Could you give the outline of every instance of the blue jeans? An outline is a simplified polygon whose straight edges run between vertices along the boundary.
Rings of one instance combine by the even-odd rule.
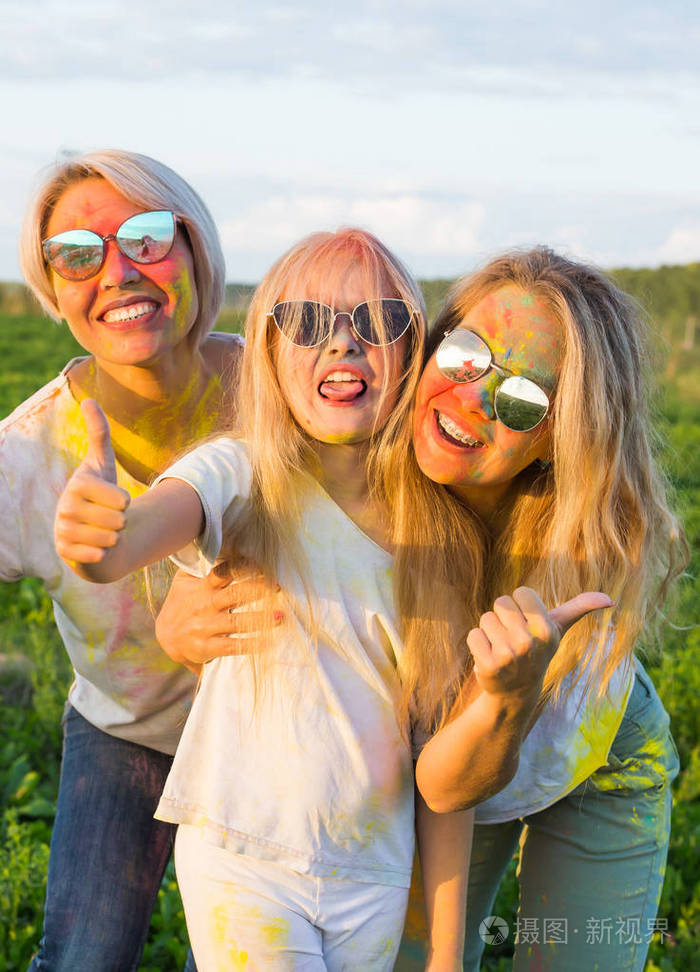
[[[628,705],[606,765],[554,805],[524,818],[500,824],[476,826],[471,859],[464,970],[477,971],[484,948],[479,932],[481,920],[493,914],[493,902],[503,873],[519,845],[518,878],[520,893],[513,969],[519,972],[589,972],[594,969],[639,972],[643,969],[663,883],[670,827],[671,795],[670,784],[679,769],[678,757],[669,729],[669,719],[647,673],[639,664]],[[516,929],[508,929],[510,942]]]
[[[526,817],[508,822],[475,826],[470,868],[464,959],[464,972],[478,971],[485,945],[479,933],[481,920],[493,915],[493,904],[502,878],[519,845],[518,881],[520,893],[517,928],[507,928],[507,940],[513,943],[518,929],[513,972],[610,972],[642,972],[663,882],[670,827],[671,783],[679,768],[677,752],[669,730],[669,719],[646,671],[638,664],[633,689],[606,765],[552,806]],[[420,888],[416,882],[412,890],[407,923],[395,972],[420,972],[424,967],[425,928]]]
[[[152,818],[173,759],[168,755],[106,734],[89,723],[69,705],[64,718],[64,743],[59,794],[51,842],[43,935],[38,953],[30,965],[31,972],[137,972],[161,879],[172,849],[175,827]],[[186,968],[195,972],[191,953]]]

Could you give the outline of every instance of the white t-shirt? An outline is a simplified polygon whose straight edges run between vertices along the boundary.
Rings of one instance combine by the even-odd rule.
[[[622,664],[612,675],[605,696],[599,701],[591,698],[580,682],[567,697],[547,704],[522,745],[518,769],[514,777],[504,789],[476,807],[475,821],[478,825],[509,821],[543,810],[565,796],[607,762],[608,755],[624,714],[633,682],[634,662]]]
[[[143,570],[110,585],[96,585],[78,578],[56,553],[52,537],[56,504],[68,480],[87,451],[86,428],[66,376],[78,359],[69,363],[62,373],[0,422],[0,580],[15,581],[26,576],[39,577],[53,601],[55,619],[76,674],[69,695],[70,702],[90,723],[110,734],[170,754],[174,752],[190,706],[196,680],[190,671],[171,661],[155,640],[153,615],[148,604]],[[118,483],[134,497],[146,488],[117,464]]]
[[[304,497],[299,542],[308,563],[308,578],[319,635],[315,646],[309,633],[305,593],[299,575],[281,562],[278,578],[292,599],[295,617],[275,631],[267,683],[255,704],[251,661],[245,656],[219,658],[207,664],[156,814],[159,819],[204,826],[209,840],[238,852],[279,862],[298,872],[409,887],[412,866],[414,801],[412,752],[397,723],[394,704],[399,687],[396,669],[402,646],[395,622],[390,555],[367,537],[315,482]],[[221,438],[201,446],[161,476],[184,479],[199,493],[207,522],[201,538],[177,556],[176,563],[198,574],[209,572],[220,551],[222,522],[226,529],[246,507],[252,473],[244,443]]]

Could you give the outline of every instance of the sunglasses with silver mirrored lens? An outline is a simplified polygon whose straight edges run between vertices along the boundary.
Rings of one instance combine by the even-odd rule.
[[[176,218],[171,211],[154,211],[136,214],[123,222],[115,233],[103,237],[89,229],[73,229],[58,234],[42,242],[42,248],[46,262],[57,274],[68,280],[85,280],[95,275],[101,268],[105,259],[107,241],[113,239],[121,252],[136,264],[152,264],[163,260],[171,250],[176,233]]]
[[[311,348],[320,345],[331,335],[336,318],[344,314],[327,305],[313,300],[289,300],[279,302],[273,307],[271,314],[277,327],[284,337],[297,347]],[[374,346],[385,346],[394,343],[406,332],[416,311],[410,304],[399,298],[380,298],[359,303],[348,315],[351,319],[352,327],[357,336],[365,342]]]
[[[480,336],[471,331],[459,328],[447,333],[435,352],[435,360],[438,369],[443,376],[456,383],[473,382],[492,369],[505,376],[496,389],[494,400],[494,409],[497,417],[503,425],[512,430],[524,432],[534,430],[546,416],[550,405],[549,397],[536,383],[524,377],[511,374],[495,363],[490,349]]]

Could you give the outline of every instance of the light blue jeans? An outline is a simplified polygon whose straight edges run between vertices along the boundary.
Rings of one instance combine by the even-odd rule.
[[[621,726],[613,743],[607,765],[551,807],[521,819],[500,824],[476,826],[471,861],[464,970],[476,972],[485,946],[482,938],[498,933],[498,923],[491,922],[479,932],[482,920],[493,915],[492,908],[500,880],[519,843],[520,849],[518,875],[520,895],[517,928],[508,928],[507,939],[516,943],[513,969],[517,972],[594,972],[642,972],[651,936],[662,934],[664,924],[656,918],[665,869],[670,827],[671,796],[670,784],[679,770],[678,755],[669,730],[669,718],[645,670],[638,664],[635,681]]]

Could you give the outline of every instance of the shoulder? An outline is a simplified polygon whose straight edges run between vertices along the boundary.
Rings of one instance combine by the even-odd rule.
[[[215,373],[222,374],[229,368],[237,366],[243,351],[244,341],[242,335],[223,332],[211,332],[204,341],[201,347],[201,353],[206,363]]]
[[[5,418],[0,423],[0,447],[6,448],[10,442],[20,439],[25,440],[45,436],[56,424],[58,418],[73,402],[66,373],[74,362],[70,362],[62,372],[19,405]]]
[[[226,435],[203,443],[186,454],[157,478],[156,483],[164,479],[174,477],[183,479],[199,490],[200,486],[206,492],[207,487],[223,482],[228,483],[234,482],[245,492],[249,492],[252,475],[252,469],[247,444],[242,440]]]

